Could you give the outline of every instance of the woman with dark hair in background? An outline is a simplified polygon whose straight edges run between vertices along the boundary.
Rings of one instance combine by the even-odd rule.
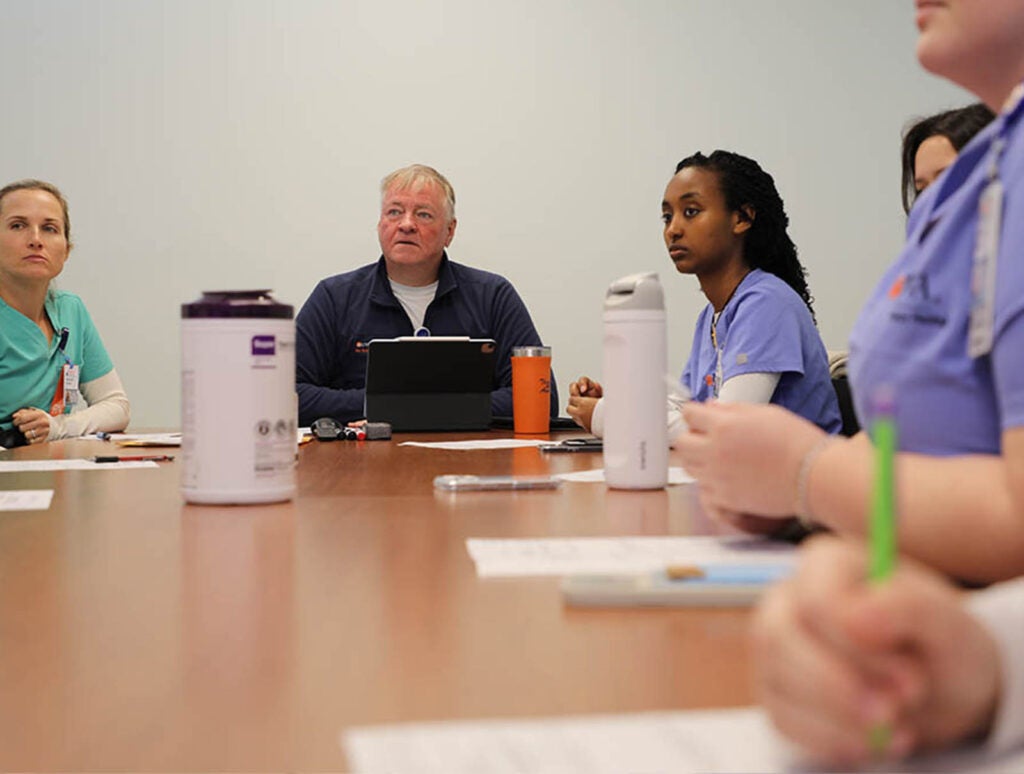
[[[772,177],[753,160],[729,151],[717,150],[707,156],[699,152],[680,161],[664,193],[662,208],[665,244],[678,272],[695,275],[710,304],[700,313],[682,382],[694,400],[778,404],[804,417],[828,433],[838,432],[841,423],[836,397],[830,381],[827,354],[817,331],[805,272],[787,230],[789,221]],[[598,435],[602,432],[602,386],[585,376],[570,385],[569,414],[585,428]],[[670,440],[684,428],[677,408],[669,411]]]
[[[996,116],[985,104],[979,102],[961,108],[949,110],[920,119],[910,125],[904,132],[902,146],[902,172],[901,193],[904,210],[908,213],[917,197],[954,161],[962,148]]]

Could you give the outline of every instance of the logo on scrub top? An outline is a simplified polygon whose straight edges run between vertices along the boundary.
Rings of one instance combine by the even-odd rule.
[[[251,352],[253,356],[273,356],[276,352],[276,337],[272,335],[257,335],[252,337],[251,342]]]
[[[930,304],[941,303],[941,298],[931,291],[929,276],[923,272],[900,274],[890,287],[887,294],[890,299],[895,299],[901,296],[908,300]]]
[[[944,309],[942,296],[933,292],[927,274],[921,272],[903,274],[897,277],[887,292],[889,299],[894,302],[890,314],[891,320],[897,323],[907,323],[940,327],[946,325],[947,317]]]
[[[888,290],[888,294],[889,298],[894,299],[898,297],[902,293],[906,276],[901,274],[896,279]]]

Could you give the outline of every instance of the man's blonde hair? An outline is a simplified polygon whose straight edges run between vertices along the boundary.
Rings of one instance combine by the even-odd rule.
[[[435,169],[429,166],[418,164],[414,164],[394,171],[387,175],[381,182],[381,194],[382,204],[388,191],[393,188],[397,190],[417,190],[429,184],[436,184],[444,192],[446,213],[449,221],[455,219],[455,196],[453,187],[445,177]]]

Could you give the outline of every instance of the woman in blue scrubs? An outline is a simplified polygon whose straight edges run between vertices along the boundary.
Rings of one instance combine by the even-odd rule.
[[[699,317],[681,383],[695,401],[715,400],[782,405],[829,433],[839,432],[841,423],[837,399],[830,380],[827,354],[816,327],[805,271],[787,231],[789,220],[772,176],[751,158],[719,149],[708,155],[696,153],[680,161],[665,190],[662,205],[665,245],[678,273],[695,275],[708,302]],[[568,412],[581,426],[601,436],[603,423],[602,386],[585,376],[570,385]],[[668,410],[670,440],[685,429],[675,407]]]
[[[967,145],[942,177],[917,200],[911,213],[906,246],[869,299],[850,336],[849,375],[860,419],[869,427],[873,398],[885,391],[893,393],[901,446],[897,459],[899,542],[902,550],[954,577],[986,583],[1024,573],[1024,138],[1024,4],[1014,0],[988,0],[982,13],[973,0],[947,0],[918,5],[918,57],[925,68],[970,90],[999,116]],[[687,469],[700,481],[702,501],[710,511],[747,529],[765,531],[793,513],[843,534],[864,535],[871,492],[873,449],[866,434],[848,440],[828,438],[818,427],[770,406],[689,404],[683,413],[691,431],[679,442]]]

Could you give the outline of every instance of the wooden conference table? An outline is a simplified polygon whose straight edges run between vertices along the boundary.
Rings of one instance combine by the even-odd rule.
[[[564,607],[556,579],[479,580],[464,543],[467,537],[546,537],[687,534],[710,531],[689,485],[650,492],[611,492],[602,484],[568,483],[558,491],[434,494],[431,479],[441,473],[528,474],[600,467],[600,454],[542,455],[536,448],[463,452],[397,446],[398,441],[428,437],[401,435],[391,442],[308,443],[299,449],[298,497],[291,503],[250,507],[186,506],[178,493],[178,461],[151,470],[34,472],[0,475],[0,490],[54,488],[52,507],[45,511],[0,512],[0,770],[345,770],[338,733],[350,726],[428,720],[604,713],[742,705],[752,701],[746,637],[747,610],[595,610]],[[78,439],[0,453],[0,460],[113,454],[110,443]]]

